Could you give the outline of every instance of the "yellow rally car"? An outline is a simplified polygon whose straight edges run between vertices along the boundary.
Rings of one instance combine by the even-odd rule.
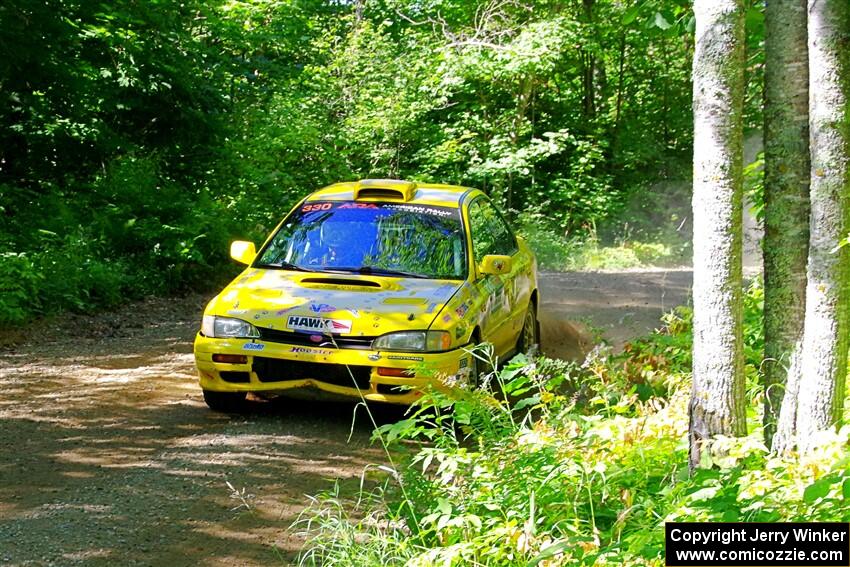
[[[422,394],[415,388],[441,377],[459,377],[476,384],[479,365],[468,349],[478,343],[491,343],[498,358],[531,348],[539,339],[536,260],[525,242],[514,234],[483,192],[461,187],[390,180],[366,180],[332,185],[307,196],[281,223],[257,252],[252,242],[232,242],[230,256],[249,267],[208,304],[193,348],[205,400],[212,409],[227,411],[238,408],[248,392],[260,394],[301,394],[318,391],[326,395],[407,404]]]

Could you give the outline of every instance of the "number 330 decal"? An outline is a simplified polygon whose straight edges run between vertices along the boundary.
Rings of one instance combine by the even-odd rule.
[[[304,205],[301,210],[301,212],[308,212],[328,210],[332,208],[333,204],[329,202],[324,203],[317,203]]]

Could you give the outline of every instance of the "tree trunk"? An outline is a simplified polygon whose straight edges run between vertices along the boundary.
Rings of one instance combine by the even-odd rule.
[[[690,423],[689,434],[690,451],[689,464],[692,470],[702,462],[707,442],[716,434],[741,435],[746,434],[742,348],[742,156],[743,152],[742,119],[744,67],[744,12],[742,0],[696,0],[694,7],[696,18],[696,48],[693,65],[694,155],[694,288],[693,390],[689,410]]]
[[[596,63],[595,50],[597,46],[591,45],[590,47],[581,49],[583,97],[583,107],[585,119],[590,120],[594,118],[596,114],[595,94],[594,78],[596,70]],[[587,26],[590,27],[594,26],[594,19],[593,15],[595,0],[583,0],[584,16]]]
[[[618,143],[619,139],[620,126],[623,97],[625,67],[627,42],[626,41],[626,30],[622,29],[620,35],[618,63],[617,95],[616,97],[614,122],[612,140],[612,147],[616,147]]]
[[[765,233],[763,242],[765,290],[764,311],[765,322],[764,401],[764,432],[766,444],[771,445],[786,390],[798,392],[800,352],[802,346],[809,228],[808,64],[806,23],[806,0],[770,0],[765,7],[765,99],[764,108],[765,130]],[[793,420],[786,419],[776,436],[777,450],[781,450],[793,435]],[[796,405],[796,396],[787,396],[788,413],[793,417]]]
[[[810,192],[811,213],[805,320],[802,353],[802,372],[797,411],[797,440],[800,451],[808,451],[816,441],[816,434],[841,422],[848,351],[848,264],[850,249],[843,247],[836,249],[840,240],[847,236],[850,225],[848,201],[850,197],[850,113],[848,109],[850,34],[850,3],[846,0],[809,0],[808,8],[810,89],[809,109],[810,115],[811,180]]]

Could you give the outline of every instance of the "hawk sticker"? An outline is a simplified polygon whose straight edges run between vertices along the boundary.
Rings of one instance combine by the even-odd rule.
[[[352,320],[337,319],[292,315],[287,318],[287,328],[294,331],[322,332],[334,334],[343,334],[350,333],[352,328]]]

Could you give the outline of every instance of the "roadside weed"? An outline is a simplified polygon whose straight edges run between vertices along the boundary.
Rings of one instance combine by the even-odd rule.
[[[744,521],[843,520],[850,516],[850,459],[847,454],[850,426],[819,440],[818,449],[806,458],[770,456],[762,442],[758,376],[764,340],[757,326],[761,318],[762,290],[757,281],[746,290],[745,343],[751,432],[746,438],[715,438],[712,447],[713,468],[687,475],[687,406],[690,395],[691,310],[680,306],[664,317],[662,329],[628,344],[620,354],[603,347],[592,351],[582,365],[520,355],[481,381],[482,387],[432,387],[401,421],[376,428],[374,436],[396,457],[393,478],[385,477],[379,488],[364,492],[357,507],[346,506],[339,498],[318,497],[302,522],[309,539],[301,558],[323,558],[321,564],[431,566],[562,566],[579,564],[663,565],[664,521]],[[348,563],[336,562],[345,549],[351,558]]]

